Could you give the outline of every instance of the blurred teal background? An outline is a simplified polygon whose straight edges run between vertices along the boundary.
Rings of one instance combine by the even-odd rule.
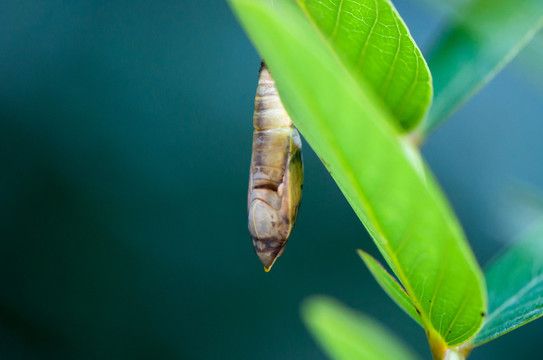
[[[307,145],[305,149],[306,178],[304,196],[297,226],[286,251],[272,272],[265,275],[255,255],[246,228],[246,191],[250,156],[252,103],[260,60],[225,3],[219,0],[177,1],[35,1],[1,1],[0,15],[0,357],[6,359],[325,359],[300,322],[299,305],[309,294],[328,294],[382,321],[422,355],[429,358],[423,332],[389,300],[370,277],[353,249],[361,247],[375,253],[373,244],[326,171]],[[541,131],[543,84],[518,60],[429,139],[424,152],[463,223],[481,263],[485,263],[509,238],[510,226],[503,196],[510,184],[520,180],[543,188]],[[472,359],[534,359],[540,352],[543,322],[535,322],[475,352]],[[397,6],[425,52],[445,21],[442,14],[413,0],[397,0]]]

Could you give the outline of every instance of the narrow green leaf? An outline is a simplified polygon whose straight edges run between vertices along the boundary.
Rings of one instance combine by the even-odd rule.
[[[321,346],[332,359],[339,360],[410,360],[415,358],[405,346],[384,328],[370,319],[346,308],[333,300],[325,298],[314,298],[307,301],[303,307],[303,317],[307,326]]]
[[[543,25],[543,0],[475,0],[457,17],[457,21],[437,39],[437,45],[430,55],[429,63],[434,79],[435,94],[434,103],[427,119],[424,123],[422,131],[426,133],[443,121],[455,110],[487,83],[521,51]]]
[[[479,346],[511,331],[525,324],[543,316],[543,224],[542,222],[522,236],[521,240],[496,259],[488,268],[486,273],[489,301],[489,314],[481,331],[474,341],[475,346]]]
[[[274,76],[282,99],[295,124],[325,164],[349,202],[370,233],[388,264],[419,310],[426,328],[442,335],[437,339],[451,345],[463,343],[476,333],[482,322],[481,311],[486,311],[486,301],[482,275],[454,215],[416,150],[405,142],[391,123],[388,114],[370,88],[355,79],[315,27],[294,2],[286,0],[231,0],[231,4]]]
[[[430,72],[426,63],[403,21],[389,0],[359,0],[355,1],[335,0],[324,1],[318,0],[298,0],[302,7],[334,49],[346,66],[359,81],[366,81],[385,103],[390,112],[404,130],[410,130],[420,123],[426,114],[432,99],[432,88]]]
[[[415,306],[404,289],[403,288],[392,275],[390,275],[387,271],[377,260],[367,253],[359,249],[358,253],[378,283],[392,300],[414,320],[422,326],[422,321]]]

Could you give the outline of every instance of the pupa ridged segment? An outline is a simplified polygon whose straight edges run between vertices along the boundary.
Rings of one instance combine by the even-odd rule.
[[[264,62],[260,70],[258,85],[255,100],[255,107],[253,121],[254,127],[248,198],[248,215],[249,229],[255,250],[266,271],[269,271],[277,259],[282,253],[293,228],[301,198],[303,179],[303,167],[301,153],[301,139],[281,101],[273,79]]]

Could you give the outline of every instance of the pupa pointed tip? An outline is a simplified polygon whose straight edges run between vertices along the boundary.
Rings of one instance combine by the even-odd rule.
[[[278,257],[279,256],[274,255],[270,253],[258,253],[259,260],[260,260],[266,273],[270,272],[274,264]]]
[[[257,255],[259,259],[263,266],[264,270],[266,273],[270,272],[275,263],[282,253],[282,251],[276,252],[264,251],[266,252],[259,252],[257,249]]]

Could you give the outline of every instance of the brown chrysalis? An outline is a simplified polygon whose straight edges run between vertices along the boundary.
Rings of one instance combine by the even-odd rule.
[[[253,141],[248,196],[248,213],[249,229],[257,255],[264,266],[265,272],[269,271],[277,259],[283,252],[289,236],[294,225],[301,197],[303,178],[303,167],[301,153],[301,139],[281,101],[273,79],[264,62],[260,70],[258,85],[255,100]]]

